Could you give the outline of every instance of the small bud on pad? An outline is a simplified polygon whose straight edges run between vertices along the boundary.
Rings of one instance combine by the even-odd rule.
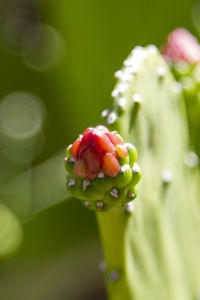
[[[130,144],[124,144],[123,140],[119,134],[115,131],[111,132],[105,127],[101,125],[94,128],[90,127],[71,145],[66,149],[65,165],[67,172],[67,187],[72,195],[84,201],[84,205],[90,208],[99,211],[104,211],[109,208],[118,205],[124,204],[130,201],[129,192],[133,190],[134,192],[134,187],[141,177],[140,169],[136,175],[134,167],[138,170],[138,166],[135,162],[137,157],[137,153],[135,147]]]

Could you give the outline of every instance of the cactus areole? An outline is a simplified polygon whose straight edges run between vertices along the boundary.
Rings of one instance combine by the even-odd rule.
[[[105,127],[101,125],[94,128],[90,127],[71,145],[66,150],[65,164],[67,172],[67,187],[71,194],[84,201],[85,206],[99,211],[114,206],[124,204],[134,199],[136,195],[135,186],[138,182],[141,176],[140,171],[136,163],[137,155],[136,149],[133,145],[124,143],[120,135],[116,132],[111,132]]]

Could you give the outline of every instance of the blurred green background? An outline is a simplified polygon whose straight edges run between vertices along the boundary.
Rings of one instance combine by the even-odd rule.
[[[152,44],[161,45],[170,31],[179,26],[187,28],[196,35],[194,21],[197,28],[200,22],[198,5],[193,6],[197,1],[185,0],[152,1],[118,0],[101,1],[89,0],[82,1],[56,0],[1,0],[0,5],[0,148],[0,300],[91,300],[105,299],[102,277],[98,267],[101,256],[101,252],[96,221],[93,213],[84,209],[79,201],[68,197],[65,191],[63,159],[65,147],[72,142],[87,127],[101,123],[101,111],[110,104],[110,95],[115,81],[113,75],[134,46]]]

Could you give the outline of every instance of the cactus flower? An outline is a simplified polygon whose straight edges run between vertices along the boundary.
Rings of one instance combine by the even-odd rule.
[[[106,209],[107,207],[128,202],[134,199],[136,195],[134,188],[141,176],[139,168],[137,168],[137,172],[135,172],[137,153],[135,148],[133,145],[124,143],[120,135],[116,132],[111,132],[105,127],[100,125],[94,128],[90,127],[71,145],[67,148],[65,160],[65,164],[67,172],[67,188],[74,196],[83,200],[86,206],[100,210]]]
[[[162,47],[161,51],[166,60],[172,62],[172,63],[176,63],[182,61],[192,64],[196,64],[196,63],[200,62],[200,45],[197,40],[190,32],[183,28],[178,28],[173,31],[173,32],[169,34],[166,44]]]

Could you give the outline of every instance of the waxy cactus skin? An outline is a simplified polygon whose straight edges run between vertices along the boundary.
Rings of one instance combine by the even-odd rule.
[[[135,198],[135,187],[141,175],[137,163],[137,154],[134,147],[130,144],[124,144],[118,135],[112,132],[112,143],[115,147],[115,155],[112,147],[101,143],[101,139],[94,139],[95,143],[91,142],[90,131],[88,130],[85,139],[81,136],[66,153],[66,168],[68,172],[68,188],[74,196],[83,200],[85,205],[95,210],[101,236],[105,263],[104,274],[109,300],[160,299],[160,295],[156,294],[158,286],[162,285],[162,291],[167,291],[162,299],[183,299],[182,288],[173,290],[173,282],[166,282],[167,278],[176,278],[181,279],[182,269],[174,275],[174,263],[181,253],[176,251],[187,247],[182,241],[178,242],[179,236],[183,231],[179,229],[176,234],[174,229],[186,223],[183,215],[181,223],[176,222],[177,211],[182,209],[183,202],[189,208],[188,199],[192,199],[190,183],[187,176],[188,168],[184,162],[184,157],[188,150],[188,145],[183,97],[180,86],[171,74],[167,64],[155,46],[151,45],[145,48],[136,47],[124,62],[122,69],[114,73],[118,80],[112,94],[112,105],[103,111],[102,116],[106,125],[111,130],[117,130],[126,141],[133,142],[139,152],[138,160],[143,172],[143,177],[138,191],[139,199],[124,205],[126,198]],[[84,163],[75,171],[78,177],[74,175],[74,165],[79,158],[87,161],[88,154],[83,157],[81,151],[85,151],[81,144],[82,138],[85,143],[101,149],[102,155],[114,155],[117,159],[123,172],[119,172],[116,176],[105,176],[100,163],[100,171],[95,179],[89,181],[88,176],[96,172],[96,163],[85,172]],[[105,163],[109,171],[113,161]],[[146,294],[140,294],[142,284]],[[106,135],[107,129],[101,127]],[[149,291],[155,292],[150,295]]]
[[[120,207],[134,199],[136,196],[135,186],[139,181],[141,177],[140,167],[136,167],[137,151],[133,145],[124,143],[120,135],[116,132],[111,132],[105,127],[100,125],[94,128],[90,127],[71,145],[66,150],[65,164],[67,172],[67,187],[69,192],[74,196],[84,201],[84,205],[91,209],[99,211],[104,211],[115,206]]]
[[[161,222],[165,223],[169,210],[174,212],[177,203],[181,203],[191,198],[188,192],[189,186],[186,175],[188,170],[184,163],[184,156],[187,151],[186,117],[182,118],[184,114],[184,104],[181,91],[178,84],[172,75],[167,64],[155,46],[151,45],[144,48],[139,46],[135,48],[124,62],[122,68],[114,74],[118,79],[112,94],[112,105],[101,113],[106,125],[113,130],[117,130],[126,140],[133,142],[138,152],[138,161],[143,173],[141,182],[138,189],[138,199],[133,202],[134,206],[130,207],[131,213],[125,213],[122,209],[120,212],[114,209],[108,213],[97,215],[102,238],[105,258],[108,266],[105,275],[108,292],[111,300],[156,299],[183,299],[182,295],[172,294],[169,286],[166,298],[156,294],[151,294],[152,290],[156,291],[161,282],[164,291],[166,287],[166,272],[169,279],[173,277],[173,258],[168,269],[171,257],[173,257],[174,249],[168,241],[164,227],[157,225]],[[117,270],[121,276],[113,285],[106,277],[110,270]],[[170,220],[168,224],[170,239],[173,239]],[[145,295],[139,292],[145,288]],[[134,169],[137,170],[137,164],[134,163]],[[129,205],[125,208],[129,211]],[[129,155],[129,165],[131,160]]]

